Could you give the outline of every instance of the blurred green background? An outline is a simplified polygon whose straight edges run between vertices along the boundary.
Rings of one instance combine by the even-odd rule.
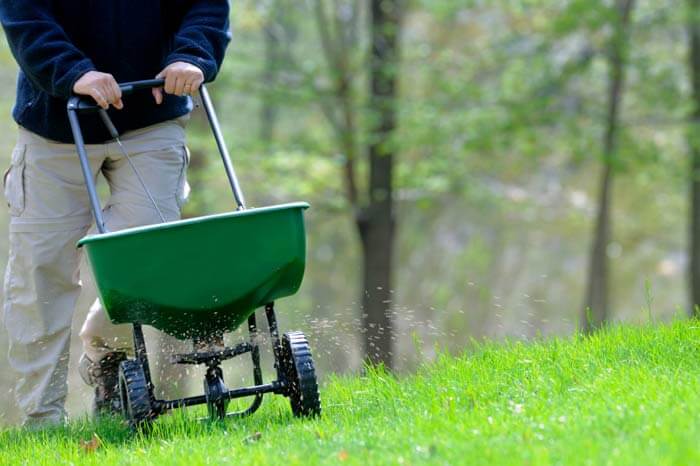
[[[410,371],[434,354],[436,345],[456,352],[469,347],[473,338],[532,338],[573,333],[579,326],[590,259],[590,245],[598,208],[600,175],[606,162],[604,141],[609,118],[611,72],[621,3],[573,0],[413,0],[402,3],[397,103],[398,125],[388,142],[394,151],[396,230],[391,309],[394,318],[393,353],[397,372]],[[308,269],[301,293],[278,304],[282,328],[308,332],[321,374],[359,371],[362,367],[362,255],[351,206],[345,196],[344,171],[348,155],[339,140],[336,124],[350,112],[356,123],[352,133],[358,147],[366,145],[373,116],[368,110],[368,3],[357,1],[235,0],[233,7],[233,41],[219,79],[210,87],[245,194],[253,207],[304,199],[313,205],[308,214]],[[611,169],[615,176],[611,213],[614,229],[604,248],[611,267],[609,320],[635,322],[666,319],[687,314],[687,256],[688,115],[693,108],[688,65],[687,12],[682,1],[640,0],[635,4],[624,40],[625,87],[621,96],[616,155]],[[235,208],[213,141],[201,116],[193,118],[189,131],[192,197],[184,212],[188,217]],[[14,98],[15,64],[4,41],[0,47],[0,156],[7,167],[16,132],[10,113]],[[81,384],[74,369],[79,351],[77,332],[89,304],[83,301],[76,313],[69,401],[71,415],[82,415],[90,406],[89,390]],[[0,331],[0,391],[11,393],[14,379],[6,360],[7,338]],[[18,419],[11,395],[0,400],[0,423],[12,423]],[[4,267],[7,251],[7,209],[0,209],[0,264]],[[185,379],[168,389],[189,392],[200,388],[199,378]],[[370,167],[358,155],[356,168],[361,185]],[[330,56],[322,35],[325,27],[335,39]],[[160,347],[161,337],[149,333],[152,348]],[[231,366],[241,374],[244,362]]]

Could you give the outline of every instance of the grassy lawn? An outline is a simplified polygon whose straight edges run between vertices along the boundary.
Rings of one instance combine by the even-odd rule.
[[[248,419],[213,424],[192,421],[195,412],[173,415],[159,420],[150,436],[133,436],[117,421],[97,425],[77,422],[67,428],[33,433],[13,430],[0,433],[0,464],[54,465],[179,464],[187,466],[229,464],[365,464],[698,464],[700,458],[700,322],[692,321],[657,327],[614,327],[590,338],[572,338],[533,343],[482,344],[462,357],[443,356],[414,375],[398,379],[376,370],[365,377],[331,379],[322,389],[323,417],[306,422],[292,418],[286,399],[268,397],[259,413]]]

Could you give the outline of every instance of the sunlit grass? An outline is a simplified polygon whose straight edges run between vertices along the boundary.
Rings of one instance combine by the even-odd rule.
[[[269,396],[256,416],[224,423],[197,422],[200,411],[177,412],[158,421],[149,435],[133,435],[117,420],[96,425],[77,421],[66,428],[39,432],[7,431],[0,434],[0,463],[7,464],[55,465],[179,464],[188,466],[226,464],[365,464],[692,464],[700,462],[700,322],[691,321],[646,328],[612,327],[590,338],[578,337],[531,343],[480,344],[462,357],[442,356],[415,375],[398,379],[377,369],[362,377],[333,378],[322,388],[323,416],[315,420],[294,420],[285,399]],[[100,439],[96,448],[89,442],[95,435]]]

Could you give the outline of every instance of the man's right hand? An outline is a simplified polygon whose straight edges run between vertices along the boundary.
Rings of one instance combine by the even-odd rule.
[[[118,109],[123,109],[122,93],[117,82],[111,74],[104,73],[96,71],[89,71],[79,78],[72,89],[75,94],[89,96],[93,98],[100,107],[107,109],[111,105]]]

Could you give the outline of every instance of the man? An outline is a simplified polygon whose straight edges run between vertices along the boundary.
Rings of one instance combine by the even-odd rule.
[[[183,123],[192,106],[187,95],[197,91],[202,82],[214,80],[230,39],[227,0],[134,0],[104,1],[82,0],[0,0],[0,20],[13,54],[20,67],[13,116],[19,126],[19,136],[4,183],[11,216],[9,257],[4,286],[4,320],[10,339],[9,363],[21,376],[14,394],[29,426],[64,422],[71,319],[80,290],[79,271],[80,255],[74,244],[87,233],[92,222],[88,199],[66,113],[66,101],[73,94],[89,96],[109,112],[135,165],[140,171],[167,220],[178,219],[184,195],[187,158]],[[110,186],[110,197],[103,210],[107,226],[111,231],[160,221],[157,211],[149,201],[128,164],[96,115],[80,117],[94,176],[102,173]],[[81,359],[81,376],[95,387],[97,409],[118,409],[117,369],[127,350],[122,330],[109,323],[98,301],[91,309],[81,332],[85,353]],[[153,78],[165,78],[164,88],[123,97],[116,83]]]

